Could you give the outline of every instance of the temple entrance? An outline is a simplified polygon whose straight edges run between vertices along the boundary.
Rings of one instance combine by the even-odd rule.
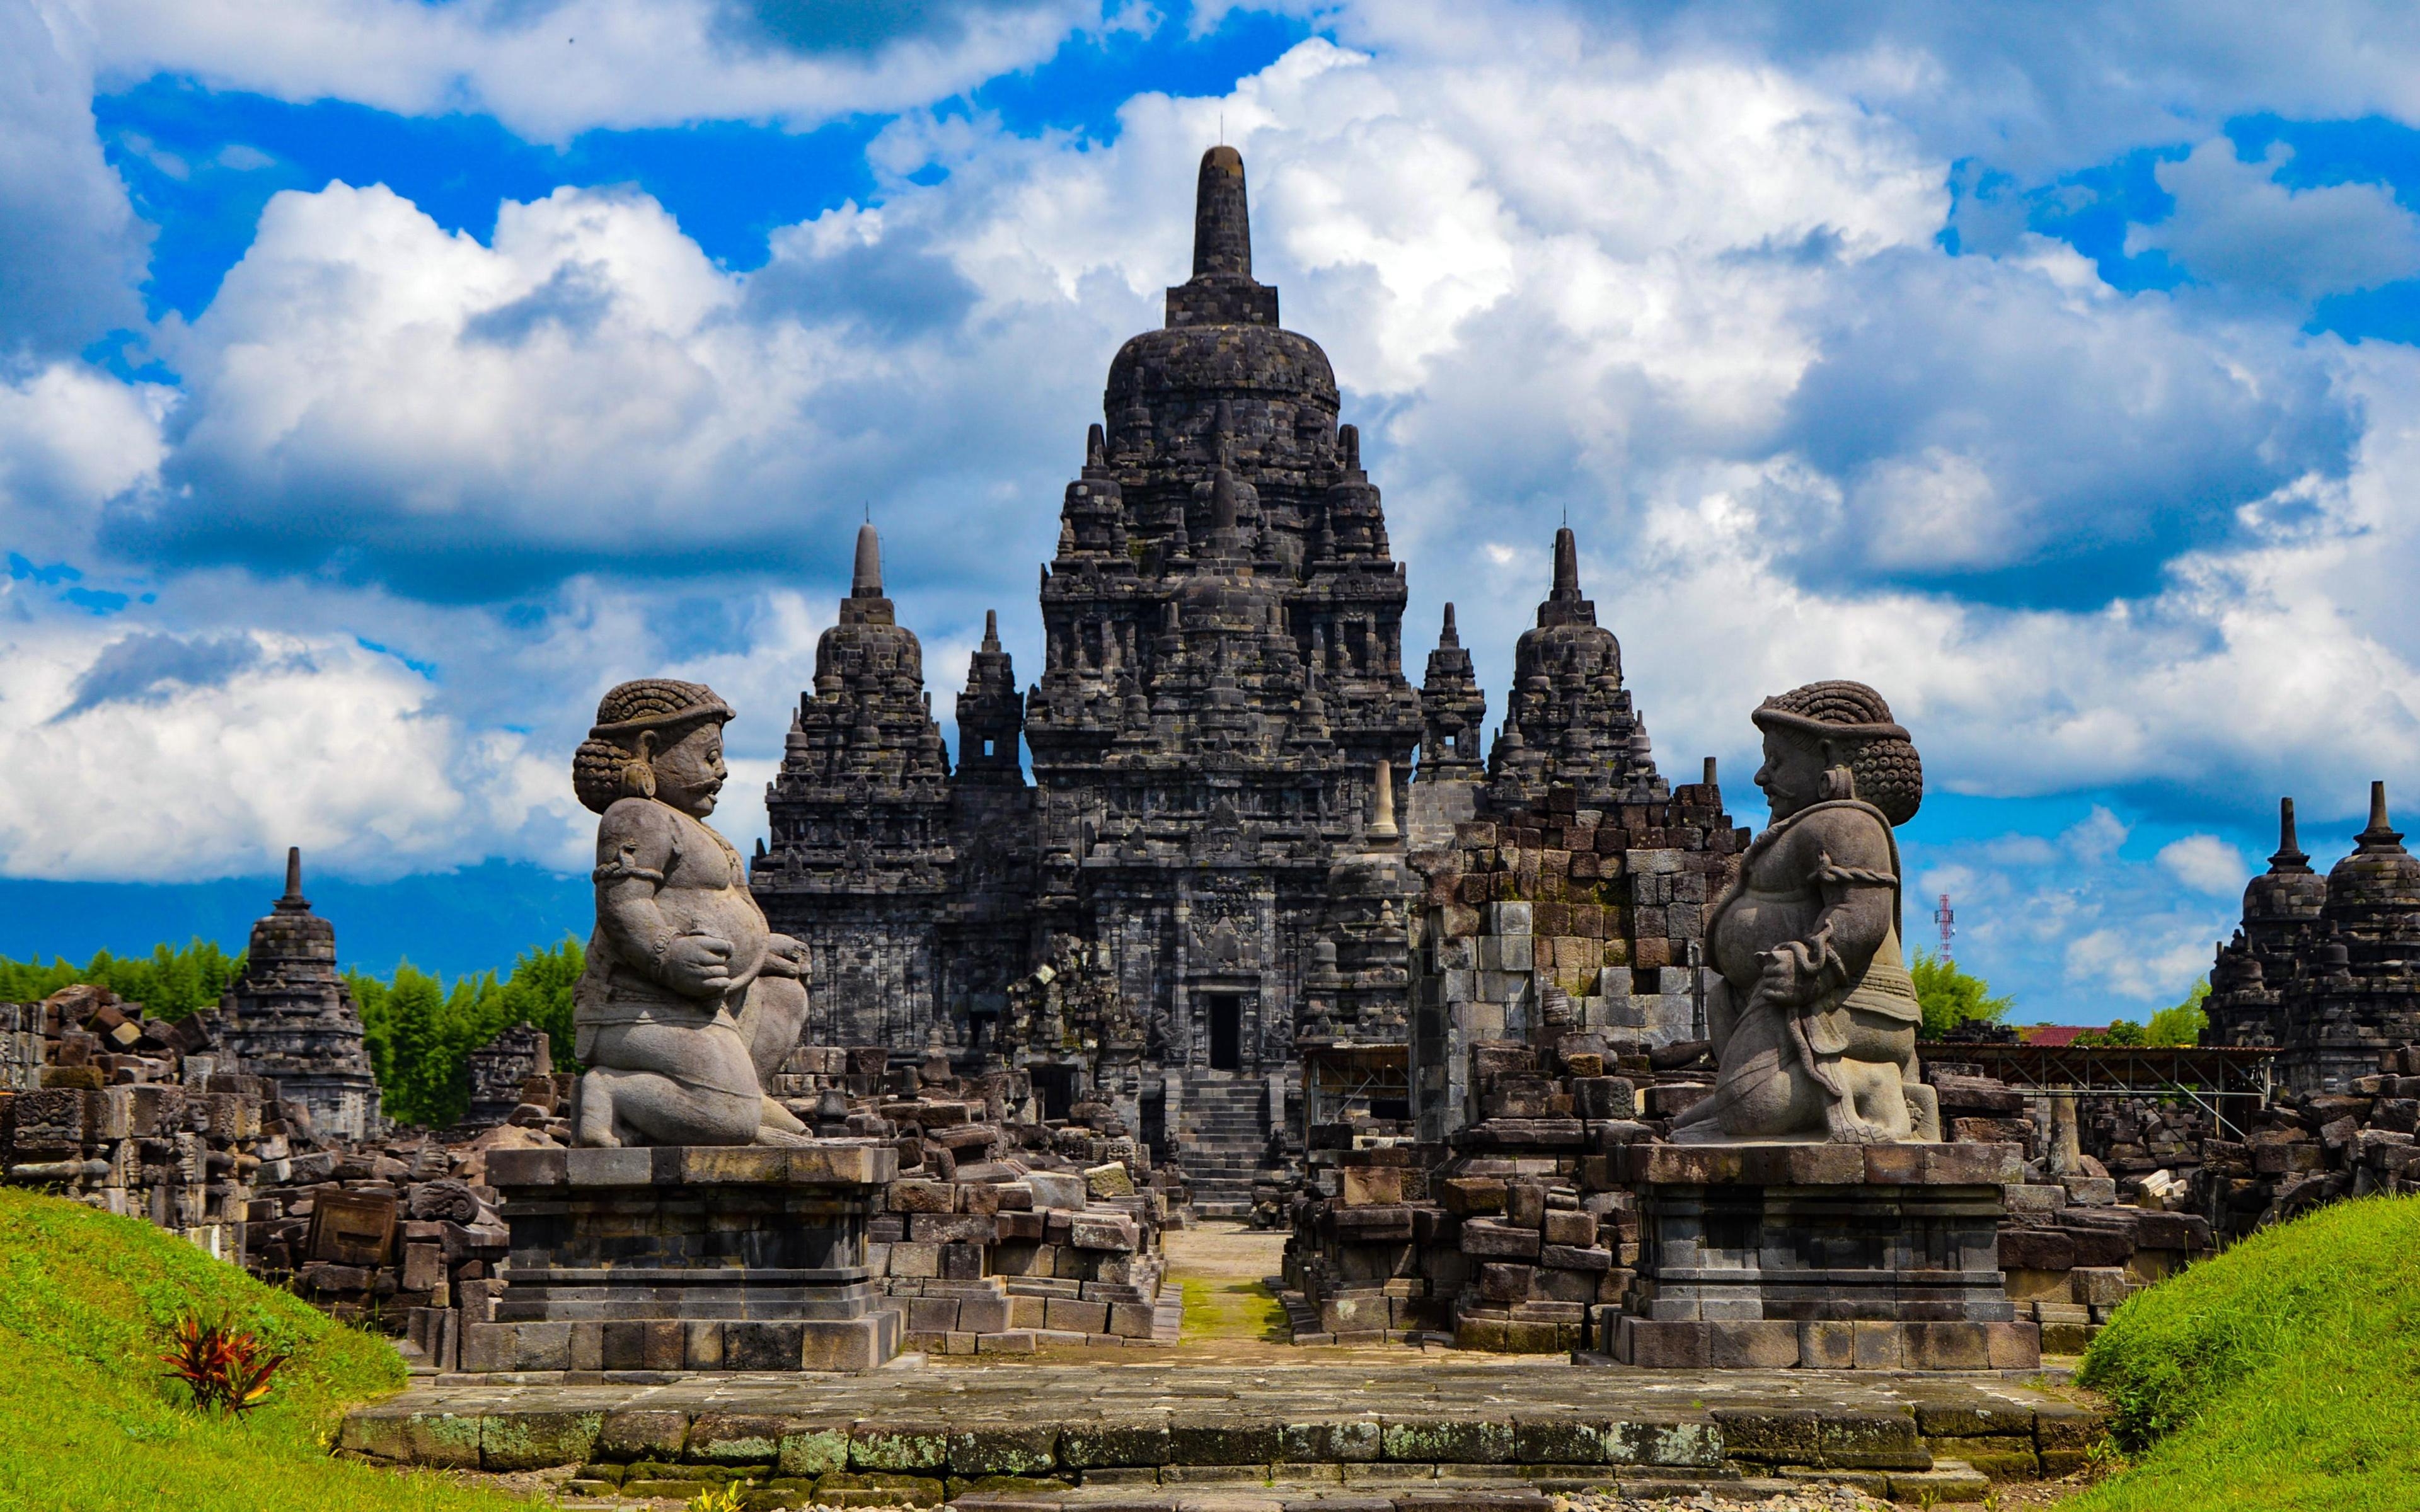
[[[1047,1121],[1066,1119],[1073,1102],[1073,1085],[1076,1072],[1074,1067],[1041,1064],[1032,1064],[1026,1069],[1034,1092],[1042,1106],[1042,1117]]]
[[[1156,1088],[1142,1092],[1139,1104],[1140,1136],[1152,1154],[1155,1164],[1166,1164],[1171,1153],[1167,1129],[1165,1090]]]
[[[1243,1000],[1239,995],[1210,995],[1207,1001],[1209,1038],[1209,1063],[1212,1070],[1233,1072],[1242,1070],[1242,1032]]]

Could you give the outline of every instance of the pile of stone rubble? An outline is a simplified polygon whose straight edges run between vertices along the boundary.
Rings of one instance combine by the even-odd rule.
[[[1621,1157],[1627,1147],[1665,1139],[1672,1119],[1706,1093],[1708,1071],[1685,1044],[1658,1054],[1618,1036],[1580,1030],[1554,1035],[1551,1049],[1512,1041],[1472,1045],[1467,1079],[1476,1116],[1443,1147],[1350,1129],[1314,1130],[1306,1186],[1292,1204],[1284,1297],[1297,1344],[1363,1343],[1424,1336],[1469,1348],[1533,1353],[1592,1347],[1621,1312],[1640,1258],[1639,1201]],[[2211,1250],[2214,1226],[2186,1197],[2186,1180],[2169,1169],[2119,1178],[2082,1149],[2075,1113],[1944,1064],[1927,1072],[1939,1096],[1946,1139],[2018,1146],[2026,1153],[2022,1180],[2009,1185],[1999,1259],[2020,1319],[2040,1325],[2050,1353],[2076,1353],[2125,1297]],[[2298,1130],[2307,1148],[2289,1160],[2318,1173],[2335,1150],[2335,1184],[2309,1187],[2313,1196],[2381,1188],[2398,1176],[2411,1134],[2317,1122],[2379,1107],[2388,1120],[2411,1121],[2389,1096],[2319,1100],[2311,1111],[2286,1098],[2260,1141]],[[2207,1140],[2201,1147],[2226,1160],[2229,1146]],[[2399,1077],[2380,1077],[2382,1091],[2400,1091]],[[2261,1156],[2282,1173],[2289,1156]]]
[[[1152,1169],[1148,1150],[1130,1136],[1094,1129],[1092,1120],[1112,1123],[1102,1104],[1078,1103],[1066,1119],[1044,1123],[1023,1075],[998,1072],[961,1077],[936,1053],[919,1066],[888,1068],[883,1047],[800,1047],[774,1076],[775,1091],[819,1134],[886,1139],[897,1149],[899,1169],[868,1229],[868,1265],[907,1316],[907,1348],[939,1353],[1020,1353],[1057,1344],[1107,1349],[1173,1342],[1182,1306],[1173,1291],[1163,1294],[1162,1230],[1185,1196],[1172,1172]]]
[[[2208,1139],[2199,1144],[2199,1166],[2183,1173],[2191,1179],[2177,1205],[2207,1221],[2223,1239],[2231,1240],[2340,1198],[2420,1190],[2420,1043],[2381,1052],[2380,1072],[2354,1078],[2346,1093],[2308,1093],[2281,1089],[2241,1141]]]
[[[1472,1046],[1468,1080],[1477,1119],[1453,1134],[1449,1148],[1363,1137],[1333,1155],[1333,1185],[1325,1169],[1295,1204],[1286,1262],[1287,1300],[1297,1343],[1360,1343],[1429,1333],[1472,1348],[1527,1352],[1580,1349],[1619,1308],[1638,1257],[1638,1209],[1613,1156],[1628,1144],[1657,1138],[1703,1086],[1666,1082],[1635,1041],[1616,1049],[1604,1033],[1574,1030],[1555,1037],[1552,1050],[1503,1040]]]
[[[198,1021],[163,1021],[99,986],[64,989],[40,1004],[0,1004],[0,1165],[11,1184],[53,1190],[110,1212],[138,1217],[186,1237],[211,1254],[234,1260],[243,1254],[243,1228],[256,1182],[283,1178],[293,1157],[318,1149],[305,1111],[276,1102],[260,1079],[223,1070]]]

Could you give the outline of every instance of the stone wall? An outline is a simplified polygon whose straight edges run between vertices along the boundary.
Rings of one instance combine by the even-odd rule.
[[[1494,1040],[1544,1041],[1572,1030],[1594,1032],[1637,1050],[1703,1039],[1706,964],[1700,929],[1705,907],[1725,887],[1748,837],[1722,812],[1719,787],[1710,781],[1680,787],[1664,800],[1583,809],[1575,789],[1557,788],[1526,810],[1457,824],[1450,845],[1414,851],[1409,861],[1424,881],[1413,962],[1412,1090],[1419,1135],[1435,1143],[1479,1117],[1468,1074],[1472,1047]]]
[[[297,1143],[308,1149],[307,1119],[299,1105],[277,1103],[271,1085],[256,1077],[225,1071],[201,1021],[162,1021],[99,987],[69,987],[39,1005],[0,1005],[0,1039],[10,1050],[8,1084],[0,1092],[0,1166],[9,1183],[50,1191],[109,1212],[146,1219],[231,1262],[241,1258],[254,1182],[279,1175]]]

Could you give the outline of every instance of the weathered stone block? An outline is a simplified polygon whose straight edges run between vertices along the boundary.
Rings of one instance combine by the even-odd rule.
[[[617,1461],[643,1459],[677,1460],[685,1450],[690,1419],[690,1413],[679,1410],[633,1408],[610,1411],[603,1415],[594,1451],[597,1458]]]
[[[1788,1368],[1799,1365],[1797,1324],[1786,1319],[1710,1319],[1699,1325],[1707,1330],[1707,1364],[1714,1368]]]
[[[708,1465],[772,1464],[780,1459],[783,1439],[805,1430],[807,1425],[799,1419],[785,1415],[724,1412],[699,1412],[693,1422],[684,1458],[690,1463]]]
[[[1088,1334],[1107,1333],[1109,1308],[1106,1304],[1053,1298],[1047,1300],[1046,1311],[1046,1328]]]
[[[1381,1454],[1386,1461],[1419,1463],[1493,1464],[1515,1462],[1517,1446],[1512,1421],[1420,1415],[1399,1418],[1381,1414]]]
[[[1171,1423],[1168,1464],[1192,1466],[1225,1465],[1265,1465],[1276,1459],[1280,1439],[1280,1426],[1271,1421],[1193,1419]]]
[[[949,1463],[950,1429],[941,1423],[860,1424],[851,1431],[848,1458],[851,1470],[886,1472],[945,1471]]]
[[[952,1184],[923,1178],[905,1178],[890,1184],[886,1190],[886,1207],[891,1211],[903,1213],[947,1213],[953,1211],[954,1188]]]
[[[1169,1424],[1163,1421],[1071,1423],[1062,1429],[1058,1451],[1060,1463],[1069,1470],[1081,1471],[1102,1468],[1156,1466],[1165,1462],[1171,1449]]]
[[[1470,1219],[1462,1225],[1460,1249],[1470,1256],[1535,1260],[1541,1242],[1539,1230],[1481,1219]]]
[[[482,1420],[480,1442],[480,1468],[491,1473],[528,1470],[585,1462],[591,1458],[604,1415],[601,1412],[519,1412],[490,1414]]]
[[[580,1148],[558,1151],[490,1151],[489,1177],[492,1184],[504,1185],[496,1162],[508,1157],[551,1154],[561,1160],[566,1185],[588,1187],[647,1186],[654,1182],[654,1151],[642,1148]]]
[[[953,1431],[948,1437],[947,1465],[954,1475],[1030,1474],[1050,1470],[1056,1465],[1060,1428],[1055,1425],[1001,1425]]]
[[[788,1371],[799,1369],[805,1328],[800,1322],[732,1320],[723,1325],[725,1368],[739,1370]]]

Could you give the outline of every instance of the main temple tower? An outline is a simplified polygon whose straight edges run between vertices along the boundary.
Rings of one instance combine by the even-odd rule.
[[[1378,492],[1361,467],[1354,427],[1340,425],[1336,378],[1318,344],[1280,325],[1278,290],[1254,279],[1243,160],[1222,145],[1200,162],[1191,279],[1168,290],[1165,327],[1134,337],[1115,355],[1081,474],[1065,490],[1060,547],[1042,581],[1047,663],[1025,707],[1041,825],[1040,920],[1107,946],[1126,1003],[1147,1015],[1158,1103],[1202,1196],[1238,1197],[1292,1084],[1297,1008],[1335,856],[1357,841],[1373,809],[1373,777],[1382,760],[1404,775],[1423,730],[1421,704],[1401,666],[1404,571],[1391,558]]]
[[[963,1056],[976,1053],[1014,986],[1051,959],[1083,959],[1145,1041],[1109,1088],[1080,1045],[1015,1046],[1047,1096],[1099,1091],[1139,1110],[1143,1137],[1184,1157],[1199,1198],[1239,1202],[1298,1077],[1295,1050],[1304,981],[1317,964],[1334,863],[1364,853],[1383,763],[1400,803],[1425,728],[1423,705],[1401,665],[1405,583],[1325,352],[1279,324],[1278,290],[1254,279],[1243,161],[1219,146],[1199,166],[1192,277],[1168,291],[1166,322],[1118,350],[1040,589],[1046,666],[1020,705],[1010,660],[989,629],[957,702],[960,750],[953,772],[930,714],[917,637],[895,622],[872,528],[861,532],[852,592],[824,640],[768,798],[770,847],[751,869],[753,887],[774,926],[807,940],[814,964],[810,1035],[919,1055],[935,1036]],[[1030,788],[1017,754],[1020,733],[1032,761]]]

